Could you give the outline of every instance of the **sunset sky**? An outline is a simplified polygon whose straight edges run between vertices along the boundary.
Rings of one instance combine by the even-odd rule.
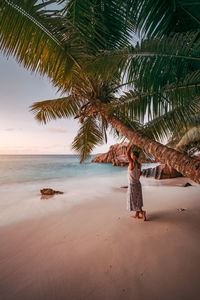
[[[31,73],[27,70],[17,64],[14,59],[10,58],[8,60],[0,54],[0,154],[68,154],[72,153],[71,144],[79,127],[78,121],[73,119],[61,119],[63,120],[52,121],[46,125],[39,124],[34,118],[33,114],[29,112],[29,107],[33,102],[38,101],[58,98],[60,94],[56,94],[56,89],[52,87],[48,79]],[[109,135],[108,144],[96,147],[94,153],[106,152],[111,144],[118,142]]]

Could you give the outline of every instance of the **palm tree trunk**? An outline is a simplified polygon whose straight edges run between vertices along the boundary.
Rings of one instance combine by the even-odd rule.
[[[161,162],[166,164],[172,167],[185,176],[200,184],[200,161],[199,161],[184,154],[168,147],[163,145],[158,142],[154,141],[143,135],[131,129],[125,125],[118,119],[114,117],[110,116],[105,116],[109,123],[118,131],[135,145],[139,147],[148,153],[152,155]]]

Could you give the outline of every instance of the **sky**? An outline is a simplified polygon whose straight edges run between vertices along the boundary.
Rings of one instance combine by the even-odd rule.
[[[34,119],[34,115],[29,110],[29,106],[34,102],[59,98],[59,94],[46,77],[42,77],[38,74],[34,74],[20,66],[12,57],[8,59],[0,54],[0,154],[76,154],[70,147],[79,127],[79,121],[72,119],[61,119],[49,122],[47,125],[42,125]],[[109,135],[107,144],[96,147],[93,153],[98,153],[107,152],[110,145],[120,142]]]

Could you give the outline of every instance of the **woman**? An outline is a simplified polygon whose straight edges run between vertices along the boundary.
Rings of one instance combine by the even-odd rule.
[[[135,211],[135,215],[131,217],[133,217],[137,219],[140,219],[140,213],[144,221],[146,221],[146,212],[142,210],[143,203],[142,192],[141,184],[139,180],[140,179],[141,171],[141,164],[138,162],[139,154],[137,151],[132,151],[131,153],[131,149],[132,145],[130,145],[127,150],[127,157],[129,162],[128,171],[128,179],[129,183],[128,190],[127,207],[129,211]]]

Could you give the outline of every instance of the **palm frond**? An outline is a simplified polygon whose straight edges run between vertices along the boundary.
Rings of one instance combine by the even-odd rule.
[[[183,136],[179,142],[176,146],[178,148],[180,148],[194,142],[200,142],[200,126],[196,127],[193,127],[188,130]]]
[[[92,151],[95,146],[102,143],[104,138],[103,137],[102,130],[98,125],[94,117],[90,116],[88,116],[84,121],[79,130],[72,144],[72,148],[80,155],[80,163],[81,163],[88,158]]]
[[[189,101],[189,100],[185,103],[170,110],[164,114],[157,118],[154,118],[153,120],[146,123],[144,125],[141,129],[141,132],[145,135],[152,139],[162,142],[168,140],[171,136],[175,136],[184,129],[185,130],[188,128],[193,121],[195,115],[198,110],[199,113],[200,109],[200,99],[196,99]]]
[[[67,1],[46,0],[41,2],[34,0],[0,0],[1,13],[0,22],[0,51],[7,56],[14,56],[20,64],[34,72],[38,72],[42,75],[46,74],[59,89],[64,92],[68,92],[78,77],[84,65],[87,64],[93,54],[100,50],[110,50],[124,47],[128,45],[131,37],[130,31],[131,25],[127,22],[125,11],[120,8],[116,0],[98,2],[95,0],[73,0]],[[51,10],[47,9],[52,3],[56,8]],[[57,5],[59,3],[65,4],[64,8]]]
[[[144,40],[141,45],[132,50],[132,54],[130,54],[127,62],[125,71],[127,76],[127,80],[131,81],[132,80],[137,81],[137,85],[144,90],[147,88],[153,87],[157,89],[165,84],[180,80],[184,78],[188,72],[195,71],[200,61],[200,55],[199,51],[200,45],[200,38],[198,32],[188,32],[186,33],[176,34],[161,40],[156,39],[152,40]]]
[[[129,82],[129,85],[136,85],[144,90],[153,86],[157,88],[164,85],[181,79],[186,76],[188,70],[196,70],[195,65],[200,63],[200,54],[199,50],[200,46],[200,38],[198,32],[189,32],[185,33],[178,33],[172,36],[161,39],[143,40],[139,46],[139,44],[135,47],[129,47],[121,50],[113,51],[103,51],[95,60],[91,65],[91,71],[98,69],[100,73],[109,78],[118,71],[121,74],[122,78],[125,82]]]
[[[175,109],[175,110],[190,104],[191,102],[191,107],[196,107],[196,112],[199,108],[200,98],[200,71],[196,71],[192,73],[187,75],[183,82],[176,83],[170,84],[165,86],[159,90],[152,90],[143,92],[136,90],[130,90],[126,92],[120,97],[111,103],[107,105],[107,109],[109,109],[114,112],[115,112],[116,116],[121,115],[125,116],[131,120],[137,120],[142,123],[153,120]],[[185,114],[186,118],[187,118],[187,113]],[[192,111],[195,113],[195,110]]]
[[[48,5],[57,3],[57,1],[44,1],[37,5],[38,1],[10,0],[1,1],[0,36],[0,51],[8,57],[11,56],[15,57],[20,64],[34,72],[38,72],[42,75],[45,74],[51,78],[55,86],[63,87],[67,79],[71,76],[73,68],[78,66],[80,61],[86,56],[83,45],[84,44],[84,40],[80,38],[80,34],[72,24],[67,19],[63,19],[62,15],[57,11],[55,10],[50,13],[48,10]]]
[[[101,48],[101,50],[110,49],[115,49],[122,48],[128,45],[132,36],[131,31],[133,29],[130,22],[127,22],[125,9],[120,5],[118,1],[114,0],[106,1],[108,0],[95,1],[97,0],[75,0],[69,0],[65,5],[64,11],[64,15],[76,26],[85,38],[87,42],[85,43],[88,45],[89,49],[93,49],[93,53],[98,52]]]
[[[60,99],[48,100],[39,102],[35,102],[30,108],[30,112],[31,110],[34,114],[36,120],[40,122],[45,124],[51,120],[54,120],[60,118],[66,118],[71,116],[75,116],[77,114],[82,102],[78,99],[71,96],[67,96],[69,97],[58,98]]]
[[[122,0],[123,4],[126,5],[127,17],[133,24],[135,28],[141,36],[152,36],[163,37],[163,35],[167,35],[172,32],[181,32],[189,30],[194,30],[199,28],[200,24],[200,19],[199,14],[200,6],[199,1],[192,0],[188,1],[170,0],[171,1],[155,0]]]

